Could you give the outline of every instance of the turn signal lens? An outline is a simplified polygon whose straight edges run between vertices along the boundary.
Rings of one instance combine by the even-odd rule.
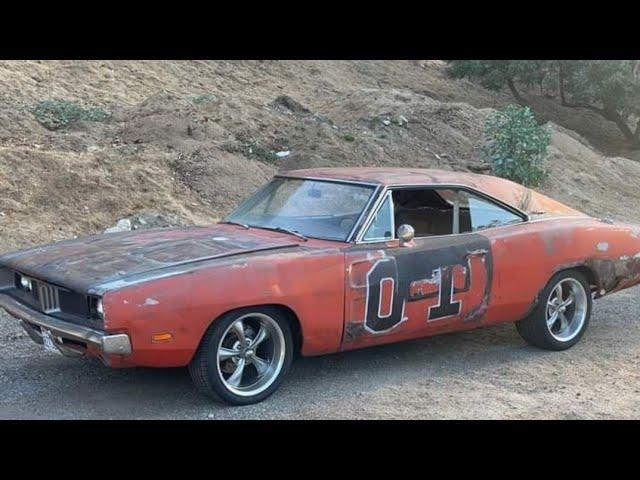
[[[171,342],[173,339],[173,334],[169,332],[163,332],[165,333],[160,333],[152,335],[152,341],[155,343],[164,343]]]

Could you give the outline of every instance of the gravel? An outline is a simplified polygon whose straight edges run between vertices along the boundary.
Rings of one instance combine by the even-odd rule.
[[[636,287],[595,301],[592,320],[587,333],[575,347],[565,352],[547,352],[528,346],[520,339],[513,325],[509,324],[321,357],[297,359],[285,383],[273,396],[260,404],[244,407],[231,407],[216,403],[198,394],[192,386],[186,369],[109,369],[96,361],[64,358],[44,351],[23,333],[17,321],[0,312],[0,419],[350,419],[479,418],[502,419],[623,419],[640,417],[640,373],[637,367],[640,356],[640,288]]]

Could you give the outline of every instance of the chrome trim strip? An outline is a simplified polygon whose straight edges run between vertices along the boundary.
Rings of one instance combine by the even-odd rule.
[[[381,205],[385,196],[388,191],[403,189],[450,189],[452,188],[469,191],[487,199],[523,218],[523,223],[531,221],[528,214],[517,208],[505,203],[489,194],[473,187],[461,184],[422,184],[418,185],[412,184],[399,184],[397,185],[386,185],[381,192],[373,209],[369,214],[363,227],[356,236],[355,243],[360,244],[388,242],[390,240],[378,241],[379,240],[365,242],[362,239],[368,227]],[[433,235],[425,237],[415,237],[415,239],[440,237],[446,235]],[[477,232],[466,232],[455,234],[448,234],[445,236],[456,235],[462,235],[470,233],[479,233]],[[491,230],[495,229],[500,227],[492,227]],[[514,225],[504,225],[508,227]]]
[[[362,238],[365,234],[373,220],[376,214],[384,201],[389,190],[388,187],[384,187],[379,194],[374,205],[368,215],[362,227],[357,234],[355,238],[355,243],[375,243],[379,241],[366,242],[362,242]],[[389,241],[388,239],[383,241]]]
[[[388,199],[390,200],[391,216],[391,221],[392,239],[378,239],[380,238],[366,240],[362,240],[362,243],[367,243],[386,242],[394,240],[395,234],[395,216],[394,214],[395,210],[392,196],[390,191],[387,190],[385,194],[381,198],[379,206],[375,209],[375,213],[369,218],[368,223],[363,229],[361,237],[365,237],[364,236],[371,226],[376,215],[375,214],[379,212],[384,204]]]
[[[435,188],[440,189],[455,188],[463,190],[466,190],[484,197],[505,208],[512,211],[520,216],[524,217],[528,221],[530,217],[527,213],[518,208],[504,202],[490,194],[475,187],[464,184],[446,183],[440,184],[419,184],[421,185],[408,184],[388,185],[387,189],[412,189]]]
[[[384,185],[379,182],[369,182],[357,180],[323,177],[301,176],[292,175],[284,173],[274,175],[274,178],[283,178],[300,179],[318,181],[330,182],[335,183],[352,184],[370,186],[378,187]]]
[[[132,353],[131,343],[128,335],[124,334],[119,334],[109,335],[104,332],[57,319],[44,314],[22,304],[13,298],[6,294],[0,293],[0,306],[13,316],[22,320],[28,323],[37,325],[50,330],[59,336],[73,340],[96,345],[105,353],[120,354],[126,355]]]
[[[374,208],[372,206],[377,198],[378,198],[379,192],[383,189],[381,185],[377,185],[370,197],[353,227],[349,234],[346,238],[345,242],[351,242],[358,230],[362,223],[366,218],[366,216],[370,208]]]

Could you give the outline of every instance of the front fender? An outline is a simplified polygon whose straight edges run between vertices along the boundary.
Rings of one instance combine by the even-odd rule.
[[[206,266],[196,266],[191,270],[178,275],[154,279],[108,292],[104,295],[105,327],[108,331],[125,331],[131,336],[132,354],[126,358],[114,359],[113,364],[145,366],[183,366],[189,363],[208,327],[224,313],[247,306],[274,304],[287,305],[296,315],[300,323],[303,355],[315,355],[337,351],[342,337],[344,289],[344,254],[336,249],[319,251],[313,250],[286,251],[262,256],[230,259]],[[165,343],[154,343],[152,336],[160,333],[172,333],[172,341]]]

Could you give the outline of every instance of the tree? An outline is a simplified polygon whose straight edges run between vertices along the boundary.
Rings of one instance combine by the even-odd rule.
[[[566,107],[587,109],[614,123],[631,145],[640,148],[640,62],[633,60],[588,60],[584,61],[568,60],[456,60],[449,62],[449,74],[455,78],[468,78],[481,84],[487,88],[497,90],[508,87],[517,102],[524,106],[528,104],[517,87],[522,86],[530,89],[535,84],[555,90],[560,103]]]

